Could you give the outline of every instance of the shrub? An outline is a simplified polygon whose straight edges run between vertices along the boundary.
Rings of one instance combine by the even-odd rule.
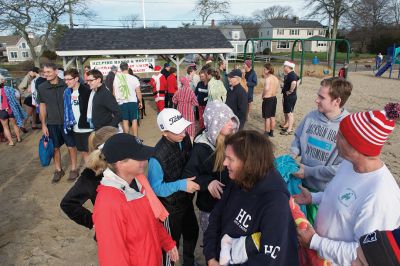
[[[271,53],[271,49],[270,48],[266,48],[263,50],[263,54],[266,55],[270,55]]]

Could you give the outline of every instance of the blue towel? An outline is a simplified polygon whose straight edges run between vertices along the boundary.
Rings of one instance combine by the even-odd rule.
[[[301,192],[298,186],[302,184],[302,180],[293,176],[292,173],[294,173],[298,171],[299,170],[299,166],[295,160],[290,156],[290,155],[286,154],[276,158],[274,163],[276,168],[283,178],[287,185],[288,190],[291,195],[295,195],[300,193]],[[305,205],[300,205],[300,207],[302,211],[305,215],[307,214]]]
[[[68,131],[72,131],[75,124],[77,123],[74,117],[73,111],[72,109],[71,98],[72,90],[71,88],[67,88],[64,92],[64,126],[63,124],[64,131],[67,135],[68,133]]]
[[[7,98],[9,105],[14,116],[18,127],[22,127],[24,119],[26,119],[27,115],[26,113],[20,105],[17,100],[15,96],[15,92],[14,88],[6,86],[5,85],[4,90],[5,94]]]

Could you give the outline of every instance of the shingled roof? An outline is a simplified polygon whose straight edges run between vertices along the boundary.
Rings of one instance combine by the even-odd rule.
[[[230,43],[218,29],[214,29],[172,28],[159,28],[137,29],[106,29],[72,29],[66,32],[61,40],[57,49],[57,54],[61,56],[91,55],[134,54],[176,54],[199,53],[230,53],[233,49]]]
[[[277,28],[324,28],[324,27],[320,22],[312,20],[306,20],[286,19],[271,19],[267,21],[272,27]]]

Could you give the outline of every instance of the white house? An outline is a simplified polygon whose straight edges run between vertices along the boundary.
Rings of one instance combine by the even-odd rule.
[[[302,38],[306,39],[325,38],[326,32],[326,28],[319,21],[305,20],[300,20],[296,17],[289,19],[272,19],[262,24],[259,30],[259,38]],[[285,52],[290,52],[294,42],[284,41],[261,41],[260,46],[260,50],[263,51],[268,47],[272,53]],[[319,52],[327,52],[327,42],[323,41],[313,41],[311,42],[305,42],[304,47],[304,51]],[[296,44],[296,51],[302,51],[301,43]]]
[[[32,59],[30,50],[25,39],[23,37],[15,35],[10,36],[0,36],[0,50],[1,56],[7,57],[8,62],[19,62],[28,60]],[[33,38],[33,35],[31,35],[30,38],[35,46],[35,49],[38,53],[42,47],[39,45],[37,45],[37,40]]]
[[[238,25],[224,25],[222,26],[218,26],[218,28],[235,49],[231,55],[232,56],[236,56],[239,54],[243,54],[244,52],[244,47],[247,39],[242,26]],[[254,41],[255,47],[255,51],[256,53],[260,51],[260,45],[258,41]],[[247,53],[251,53],[252,51],[252,45],[250,41],[247,46]]]

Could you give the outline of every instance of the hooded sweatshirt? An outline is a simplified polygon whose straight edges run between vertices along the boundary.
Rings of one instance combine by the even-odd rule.
[[[215,159],[216,140],[221,130],[227,122],[231,119],[234,121],[236,129],[233,131],[236,132],[239,126],[239,121],[230,108],[224,103],[214,101],[207,104],[204,115],[204,121],[206,128],[202,133],[195,138],[193,148],[188,162],[185,167],[183,176],[196,176],[195,182],[200,185],[200,190],[197,195],[196,204],[201,211],[206,212],[211,212],[218,200],[212,196],[208,190],[208,186],[212,181],[217,180],[225,185],[230,181],[226,170],[214,172],[213,170]]]
[[[209,218],[209,225],[204,236],[204,247],[203,251],[207,261],[213,258],[218,260],[220,252],[221,241],[222,237],[226,234],[233,238],[238,238],[242,236],[249,236],[256,232],[261,232],[260,245],[261,252],[250,256],[244,265],[279,265],[284,266],[289,265],[294,266],[299,265],[297,249],[298,245],[295,226],[288,203],[290,197],[285,184],[282,178],[276,170],[272,169],[249,191],[244,190],[234,183],[230,183],[226,188],[221,199],[216,205]]]
[[[295,131],[295,137],[291,145],[290,152],[301,157],[301,163],[304,164],[304,175],[303,184],[312,189],[319,191],[323,191],[335,174],[342,159],[338,154],[338,151],[336,145],[336,138],[339,128],[340,121],[349,114],[347,110],[343,110],[340,115],[330,120],[322,113],[317,110],[313,110],[302,121]]]

